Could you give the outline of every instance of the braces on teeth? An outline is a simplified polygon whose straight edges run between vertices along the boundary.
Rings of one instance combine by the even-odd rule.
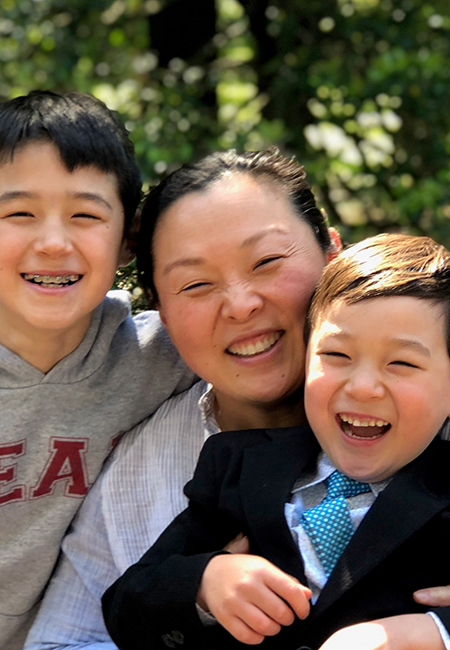
[[[79,275],[62,275],[56,276],[33,274],[23,274],[24,279],[39,284],[64,284],[73,283],[79,280],[81,276]]]

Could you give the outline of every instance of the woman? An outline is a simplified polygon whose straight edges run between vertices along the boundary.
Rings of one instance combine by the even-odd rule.
[[[144,206],[138,251],[138,263],[142,279],[155,298],[163,321],[182,357],[203,380],[185,393],[166,402],[154,416],[130,432],[116,450],[108,469],[93,488],[64,544],[64,559],[47,594],[27,648],[83,647],[97,650],[114,648],[102,623],[99,599],[107,586],[148,548],[162,530],[185,505],[182,487],[190,477],[204,439],[222,429],[291,426],[304,420],[302,392],[304,357],[303,325],[309,300],[324,267],[336,251],[323,217],[308,186],[303,168],[272,150],[267,152],[214,154],[194,166],[177,171],[150,194]]]

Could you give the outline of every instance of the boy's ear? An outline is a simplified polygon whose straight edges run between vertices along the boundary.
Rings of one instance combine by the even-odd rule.
[[[328,229],[332,244],[331,250],[328,253],[328,263],[332,260],[342,251],[343,247],[341,239],[339,233],[335,227],[329,227]]]
[[[118,266],[126,266],[135,258],[137,239],[137,235],[140,227],[141,211],[138,209],[123,239],[119,253]]]

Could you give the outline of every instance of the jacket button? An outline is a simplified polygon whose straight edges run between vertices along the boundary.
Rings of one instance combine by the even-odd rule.
[[[170,634],[164,634],[161,638],[164,644],[169,648],[177,648],[175,647],[184,644],[184,636],[181,632],[177,630],[173,630]]]
[[[171,636],[175,643],[180,645],[184,644],[184,636],[181,632],[177,630],[173,630],[171,633]]]

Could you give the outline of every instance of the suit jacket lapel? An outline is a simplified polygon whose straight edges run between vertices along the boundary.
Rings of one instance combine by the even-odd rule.
[[[305,582],[303,563],[298,549],[289,530],[284,514],[285,503],[290,500],[290,493],[295,481],[308,465],[315,461],[320,447],[308,426],[289,429],[268,430],[267,433],[271,440],[265,444],[245,450],[240,484],[242,503],[249,526],[250,535],[259,547],[259,552],[286,572],[298,578],[301,582]]]
[[[450,443],[436,439],[421,456],[400,471],[379,496],[359,526],[322,591],[314,609],[316,614],[321,613],[380,563],[385,558],[403,543],[415,532],[450,503],[450,482],[447,477],[450,458]]]

